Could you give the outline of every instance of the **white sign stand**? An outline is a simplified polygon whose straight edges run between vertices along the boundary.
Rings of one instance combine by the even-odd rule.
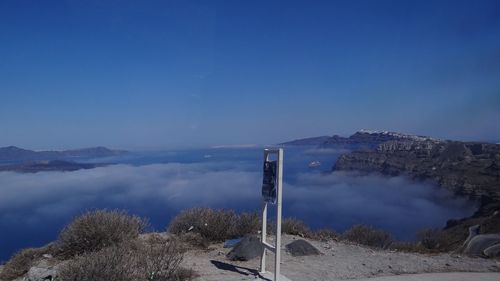
[[[275,262],[274,281],[288,281],[290,280],[280,274],[281,251],[280,253],[281,245],[281,233],[282,211],[282,188],[283,166],[283,149],[264,149],[264,161],[269,161],[270,154],[277,154],[277,163],[276,180],[277,182],[276,191],[277,189],[276,198],[277,217],[276,222],[276,240],[274,246],[266,242],[267,228],[267,209],[268,203],[263,200],[262,217],[262,222],[261,241],[264,247],[264,250],[261,257],[260,270],[261,275],[267,278],[271,278],[272,274],[266,271],[266,249],[274,253],[275,253]]]

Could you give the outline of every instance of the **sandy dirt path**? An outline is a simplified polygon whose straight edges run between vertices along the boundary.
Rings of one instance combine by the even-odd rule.
[[[454,254],[447,254],[429,255],[379,250],[373,250],[369,248],[333,241],[327,242],[309,241],[323,253],[319,256],[294,257],[285,251],[284,246],[294,240],[300,238],[284,234],[282,253],[282,273],[293,281],[306,281],[347,280],[379,277],[383,279],[369,279],[374,281],[381,280],[448,280],[446,279],[422,279],[418,276],[410,274],[456,272],[449,276],[450,280],[459,280],[463,274],[463,280],[500,280],[500,260],[491,260],[466,257]],[[243,262],[231,262],[224,256],[230,250],[223,248],[221,244],[214,244],[207,251],[193,250],[186,253],[183,263],[185,267],[194,269],[201,276],[196,280],[217,281],[254,280],[259,277],[258,273],[259,259]],[[269,254],[267,260],[267,267],[272,270],[272,262],[275,255]],[[491,274],[481,275],[468,275],[459,272],[485,272]],[[445,275],[421,275],[421,278],[443,277]],[[469,279],[470,276],[481,277],[486,279]]]

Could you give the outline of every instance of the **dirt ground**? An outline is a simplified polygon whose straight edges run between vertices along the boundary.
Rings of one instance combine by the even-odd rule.
[[[284,235],[282,243],[282,274],[293,281],[313,281],[365,279],[377,277],[373,281],[392,280],[449,280],[462,280],[500,280],[500,260],[491,260],[479,258],[472,258],[454,254],[440,254],[430,255],[426,254],[406,253],[384,250],[375,250],[361,246],[332,241],[327,242],[309,241],[323,253],[318,256],[294,257],[285,251],[285,245],[300,237]],[[231,262],[224,256],[230,251],[221,244],[214,244],[207,250],[191,250],[186,253],[183,266],[194,270],[200,275],[197,280],[215,281],[254,280],[263,277],[258,274],[260,260],[258,258],[245,262]],[[267,259],[267,266],[268,270],[273,270],[274,254],[270,253]],[[446,273],[453,272],[447,275],[425,274],[420,273]],[[464,272],[483,272],[479,275],[472,275]]]

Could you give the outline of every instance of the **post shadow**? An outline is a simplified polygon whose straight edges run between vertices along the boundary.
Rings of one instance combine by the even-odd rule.
[[[210,260],[211,263],[217,268],[221,270],[225,270],[237,273],[248,276],[248,275],[252,275],[266,281],[273,281],[271,280],[266,278],[259,274],[258,270],[257,270],[244,267],[238,266],[223,262],[214,260]]]

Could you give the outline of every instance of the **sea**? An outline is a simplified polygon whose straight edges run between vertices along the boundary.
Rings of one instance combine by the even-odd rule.
[[[57,239],[59,232],[75,217],[89,210],[102,209],[119,209],[147,219],[150,224],[149,231],[165,231],[171,219],[185,208],[204,207],[234,210],[238,212],[259,212],[262,206],[261,194],[264,146],[246,147],[221,147],[197,149],[154,151],[137,151],[115,157],[76,159],[80,162],[110,164],[92,169],[69,172],[48,172],[28,173],[0,172],[0,261],[5,261],[22,248],[42,246]],[[476,207],[474,203],[458,197],[430,182],[415,182],[404,177],[392,177],[352,172],[332,172],[332,167],[340,154],[348,152],[345,148],[318,149],[307,147],[284,147],[283,216],[301,219],[313,229],[331,228],[340,233],[357,224],[364,224],[383,229],[391,233],[397,239],[409,241],[414,240],[418,231],[427,228],[443,228],[448,219],[465,217],[472,214]],[[271,205],[269,219],[275,219],[274,209]],[[315,160],[321,165],[309,165]]]

